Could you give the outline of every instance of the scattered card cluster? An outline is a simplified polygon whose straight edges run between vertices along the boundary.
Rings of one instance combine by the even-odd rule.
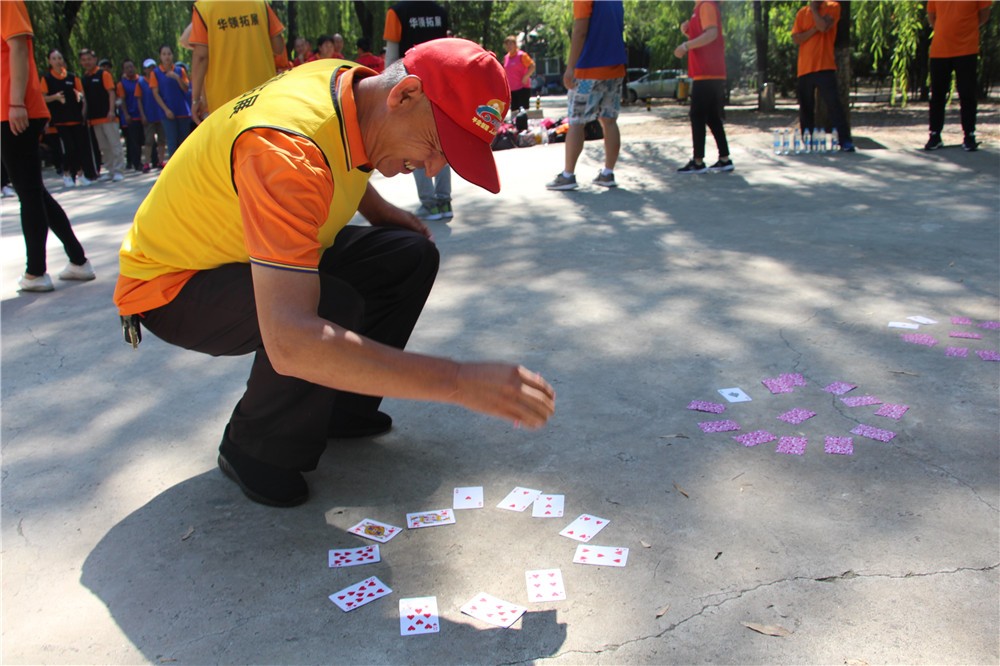
[[[873,395],[844,396],[857,388],[856,384],[839,381],[828,384],[821,390],[837,396],[846,407],[880,406],[872,415],[899,421],[909,409],[909,405],[885,403]],[[804,455],[809,439],[803,436],[778,436],[767,430],[762,429],[731,436],[746,448],[777,441],[775,452],[796,455]],[[809,384],[800,373],[786,373],[770,378],[764,378],[761,382],[773,395],[790,393]],[[843,455],[853,455],[854,449],[853,437],[824,436],[824,450],[826,454]],[[896,437],[897,433],[870,425],[860,424],[851,430],[851,434],[882,442],[888,442]],[[731,418],[699,422],[698,427],[705,433],[731,432],[741,430],[740,424]],[[799,425],[816,416],[816,412],[801,408],[794,408],[777,415],[776,419],[792,425]],[[720,416],[726,409],[724,404],[693,399],[686,409]],[[750,396],[740,388],[728,388],[717,391],[731,403],[752,402]]]
[[[559,535],[579,542],[572,561],[577,564],[618,567],[626,567],[629,551],[627,547],[589,545],[590,541],[609,524],[609,519],[582,513],[564,528]],[[410,530],[456,524],[455,510],[480,509],[484,507],[483,487],[459,487],[454,489],[452,508],[406,514],[406,525]],[[532,516],[538,518],[559,518],[564,516],[565,496],[522,487],[516,487],[496,505],[498,509],[521,512],[532,506]],[[441,630],[436,596],[403,599],[399,601],[400,636],[407,636],[437,633]],[[528,609],[524,606],[499,599],[485,592],[480,592],[460,608],[461,612],[495,626],[507,628],[514,624]],[[566,600],[566,591],[560,568],[525,571],[525,583],[529,603],[543,603]],[[374,575],[330,595],[329,599],[345,613],[393,593],[392,589]],[[331,568],[344,568],[381,562],[380,545],[369,545],[364,547],[329,550],[327,565]],[[348,529],[350,533],[385,544],[404,530],[400,527],[367,518]]]
[[[975,327],[984,330],[1000,330],[1000,321],[983,321],[978,323],[967,317],[950,317],[951,326]],[[892,321],[888,323],[888,327],[916,330],[922,325],[927,326],[938,324],[937,320],[922,316],[910,316],[906,322]],[[925,333],[905,333],[900,336],[903,341],[920,346],[933,347],[940,343],[935,336]],[[949,330],[948,338],[958,340],[983,340],[983,334],[977,331],[969,330]],[[947,345],[945,349],[945,356],[953,358],[969,358],[969,347]],[[982,361],[1000,361],[1000,353],[995,349],[977,349],[975,353]]]

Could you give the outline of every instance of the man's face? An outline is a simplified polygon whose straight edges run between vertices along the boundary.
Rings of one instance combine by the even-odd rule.
[[[430,178],[437,175],[447,163],[442,150],[430,103],[425,96],[394,108],[376,137],[365,136],[365,146],[372,164],[379,172],[388,177],[422,168]]]
[[[125,76],[129,78],[133,78],[136,72],[134,63],[130,61],[126,61],[123,65],[123,72]]]
[[[307,39],[303,37],[300,37],[296,39],[294,47],[297,55],[308,55],[311,51],[311,45]]]
[[[327,40],[320,44],[319,49],[319,55],[324,58],[331,58],[335,50],[333,41]]]
[[[62,54],[58,51],[54,51],[48,58],[50,66],[54,71],[59,71],[65,68],[65,61]]]
[[[335,51],[339,53],[343,53],[344,41],[343,37],[339,35],[334,35],[333,40],[333,46]]]
[[[80,62],[82,69],[86,72],[90,72],[95,68],[96,64],[96,57],[92,54],[88,53],[84,53],[80,55]]]

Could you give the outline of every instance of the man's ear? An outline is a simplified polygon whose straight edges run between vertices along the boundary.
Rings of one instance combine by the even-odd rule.
[[[411,102],[417,101],[424,96],[422,85],[422,81],[417,77],[413,75],[407,75],[398,83],[393,86],[388,95],[387,102],[390,108],[395,108]]]

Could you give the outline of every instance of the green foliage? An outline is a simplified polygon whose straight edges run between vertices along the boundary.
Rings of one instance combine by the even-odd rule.
[[[916,2],[855,2],[855,23],[863,27],[855,30],[857,50],[871,55],[873,70],[878,71],[880,63],[888,62],[891,87],[890,103],[905,107],[908,101],[911,78],[921,41],[927,33],[926,14],[922,5]]]

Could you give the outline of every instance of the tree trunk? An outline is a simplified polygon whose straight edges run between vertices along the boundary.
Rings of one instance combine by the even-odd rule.
[[[361,28],[362,36],[366,37],[372,45],[373,50],[376,42],[375,40],[374,13],[368,8],[368,3],[363,0],[354,0],[353,4],[357,18]]]
[[[762,0],[754,0],[753,4],[758,91],[758,110],[768,112],[774,111],[774,85],[769,81],[768,54],[769,10],[763,6]],[[765,83],[768,87],[765,92]]]

